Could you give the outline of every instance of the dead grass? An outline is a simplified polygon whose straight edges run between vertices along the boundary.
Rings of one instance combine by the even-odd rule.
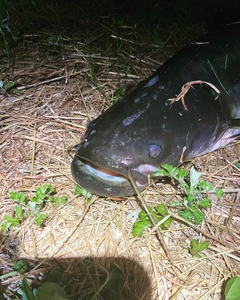
[[[27,41],[27,48],[15,48],[14,59],[10,66],[2,60],[1,67],[1,80],[11,80],[17,83],[19,95],[7,94],[0,96],[1,125],[0,132],[0,175],[1,180],[0,193],[1,205],[0,212],[2,217],[12,213],[14,206],[8,195],[8,191],[23,191],[32,196],[41,183],[51,183],[56,189],[58,195],[67,195],[68,202],[56,210],[49,207],[50,216],[42,227],[37,227],[31,220],[26,220],[17,231],[8,235],[1,233],[2,253],[1,257],[3,274],[12,268],[12,261],[23,258],[34,266],[28,274],[29,278],[39,278],[43,272],[58,264],[62,269],[67,283],[66,288],[70,299],[90,299],[90,294],[98,290],[105,275],[109,273],[111,262],[117,263],[123,273],[122,290],[116,295],[106,299],[194,299],[221,299],[222,286],[226,279],[235,275],[240,275],[239,263],[240,259],[240,210],[239,206],[240,188],[240,173],[233,163],[239,161],[240,145],[239,140],[216,152],[194,159],[193,163],[203,174],[203,178],[224,190],[225,196],[220,202],[212,195],[212,208],[206,214],[206,218],[201,226],[192,228],[185,224],[175,221],[169,230],[163,232],[165,241],[175,263],[177,275],[173,270],[154,233],[146,232],[142,238],[133,238],[131,232],[132,224],[127,217],[130,212],[139,208],[136,198],[132,197],[120,202],[94,196],[93,205],[87,206],[84,198],[74,195],[75,186],[70,171],[70,164],[72,159],[67,150],[79,142],[89,120],[94,119],[112,103],[103,97],[96,84],[100,86],[107,97],[111,97],[118,84],[124,87],[132,85],[151,74],[166,58],[160,49],[153,48],[140,59],[124,51],[106,53],[90,42],[94,37],[87,37],[80,34],[64,37],[62,46],[53,51],[46,43],[46,32]],[[155,181],[143,194],[148,204],[153,206],[163,202],[168,204],[177,193],[172,186]],[[188,251],[192,239],[208,240],[210,245],[201,258],[193,258]],[[5,287],[4,292],[10,299],[14,289],[11,285],[18,280],[19,276],[4,281]],[[139,51],[139,45],[132,43],[131,53]],[[94,81],[90,80],[94,68]]]

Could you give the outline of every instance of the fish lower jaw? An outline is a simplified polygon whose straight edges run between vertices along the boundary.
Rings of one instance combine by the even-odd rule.
[[[94,194],[106,197],[124,197],[133,195],[135,192],[131,183],[128,178],[123,175],[107,169],[105,169],[83,160],[76,155],[75,154],[71,167],[72,173],[75,180],[81,187]],[[146,176],[139,173],[132,169],[132,174],[136,184],[137,188],[141,191],[147,186],[148,180]]]

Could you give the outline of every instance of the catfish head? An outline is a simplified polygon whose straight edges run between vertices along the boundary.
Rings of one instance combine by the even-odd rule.
[[[153,120],[149,117],[150,103],[142,99],[141,103],[134,103],[134,98],[130,98],[121,100],[95,120],[90,123],[81,143],[77,148],[77,153],[72,164],[72,172],[77,182],[91,192],[104,196],[127,196],[134,193],[132,186],[127,177],[128,171],[130,169],[135,180],[137,187],[141,190],[147,186],[148,180],[147,175],[153,172],[159,168],[158,159],[162,154],[164,147],[163,141],[158,137],[161,130],[159,127],[159,120]],[[155,129],[159,133],[156,134]]]
[[[182,103],[178,102],[171,105],[166,94],[157,83],[159,76],[150,79],[156,82],[156,89],[151,84],[138,86],[135,91],[126,96],[89,124],[81,143],[77,147],[75,156],[71,167],[73,176],[80,186],[91,192],[102,196],[117,197],[129,196],[135,193],[128,176],[130,170],[139,190],[143,190],[148,185],[148,175],[153,173],[160,168],[160,164],[166,164],[178,165],[181,161],[204,153],[208,144],[214,144],[214,139],[221,136],[222,128],[226,122],[220,122],[222,117],[217,115],[216,102],[213,96],[205,89],[199,87],[189,92],[189,96],[196,98],[196,92],[208,97],[206,102],[203,106],[199,101],[187,101],[190,112],[185,109]],[[161,93],[162,95],[160,105],[158,97]]]
[[[194,43],[181,50],[165,63],[148,79],[140,84],[101,115],[89,124],[81,143],[76,147],[76,153],[71,166],[73,176],[79,185],[91,192],[102,196],[117,197],[129,196],[135,193],[128,176],[130,171],[139,190],[143,190],[147,186],[148,180],[148,174],[152,174],[163,164],[177,165],[184,161],[217,149],[229,143],[240,135],[240,87],[239,83],[240,75],[240,44],[239,40],[240,26],[232,25],[221,31],[207,34]]]

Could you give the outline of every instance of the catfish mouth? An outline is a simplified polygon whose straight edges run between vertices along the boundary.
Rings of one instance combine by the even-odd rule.
[[[122,170],[122,173],[119,173],[94,164],[80,157],[76,154],[72,162],[71,167],[72,174],[75,180],[81,187],[94,194],[106,197],[124,197],[129,196],[135,194],[135,190],[134,190],[132,185],[126,174],[127,174],[126,170]],[[131,171],[137,187],[140,191],[144,189],[148,184],[148,180],[147,175],[138,172],[138,167],[130,170]]]

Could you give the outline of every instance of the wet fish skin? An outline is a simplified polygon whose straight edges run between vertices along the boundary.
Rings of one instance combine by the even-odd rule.
[[[137,185],[141,191],[147,184],[147,174],[151,174],[163,164],[177,165],[181,162],[217,149],[224,146],[240,136],[240,25],[227,26],[219,32],[209,33],[178,52],[146,80],[137,85],[133,90],[89,124],[82,141],[78,146],[71,167],[74,179],[84,188],[99,195],[113,197],[129,196],[135,193],[127,177],[127,168],[130,168]],[[197,80],[208,82],[219,90],[220,94],[206,83],[193,85],[184,96],[187,111],[181,100],[171,104],[169,100],[177,96],[185,84]],[[122,175],[116,176],[100,171],[104,169]]]

